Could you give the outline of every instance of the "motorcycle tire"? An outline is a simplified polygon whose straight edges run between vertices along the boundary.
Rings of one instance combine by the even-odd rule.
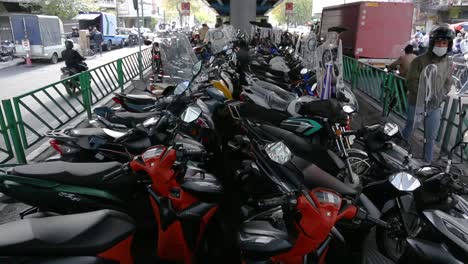
[[[66,81],[68,82],[63,83],[64,86],[68,95],[73,95],[72,86],[71,82],[70,81]]]
[[[379,251],[384,255],[396,263],[400,263],[399,262],[405,254],[407,247],[406,241],[406,237],[402,238],[396,239],[391,238],[391,232],[396,232],[394,228],[399,222],[399,227],[403,229],[401,217],[400,213],[396,207],[382,215],[381,220],[382,220],[394,225],[391,229],[384,228],[377,225],[376,232],[376,240]],[[395,241],[393,240],[399,240],[395,243],[400,243],[400,245],[392,245],[388,243]],[[393,246],[398,248],[389,248]],[[405,232],[401,230],[400,232]]]

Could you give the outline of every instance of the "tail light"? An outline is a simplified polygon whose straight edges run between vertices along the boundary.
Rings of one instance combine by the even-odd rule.
[[[124,105],[124,104],[123,100],[118,97],[113,97],[112,100],[117,104]]]
[[[62,145],[60,141],[56,140],[50,140],[49,142],[53,149],[54,149],[61,155],[71,154],[75,153],[79,151],[77,148],[74,148],[63,144]]]
[[[200,119],[196,119],[198,120],[196,121],[199,126],[203,128],[209,128],[208,124],[201,118],[198,118]]]
[[[242,92],[239,96],[239,100],[245,102],[246,100],[246,95],[243,93]]]
[[[153,60],[159,60],[160,58],[160,56],[158,55],[153,55]]]

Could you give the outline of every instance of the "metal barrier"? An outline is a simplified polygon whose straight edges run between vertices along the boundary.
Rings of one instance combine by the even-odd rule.
[[[46,131],[62,127],[72,120],[85,112],[91,117],[91,107],[104,98],[119,89],[123,92],[124,85],[139,75],[138,52],[117,60],[60,81],[53,83],[41,88],[8,100],[2,100],[3,109],[0,108],[0,132],[4,141],[0,143],[0,164],[9,161],[15,157],[19,163],[26,163],[25,150],[41,140]],[[142,63],[143,71],[151,66],[151,48],[145,48],[142,52]],[[68,89],[70,81],[74,83],[79,82],[80,90],[74,92]],[[8,123],[3,119],[3,110]],[[12,154],[15,149],[15,155]]]
[[[403,118],[406,118],[407,101],[405,83],[405,79],[393,74],[366,64],[362,63],[355,59],[347,56],[343,56],[344,72],[344,80],[350,84],[352,89],[358,89],[365,93],[382,105],[383,113],[387,112],[390,101],[395,97],[396,103],[393,112]],[[445,104],[443,110],[441,124],[436,141],[440,143],[442,153],[447,153],[456,142],[462,136],[458,128],[459,124],[458,115],[458,99],[452,98],[449,103]],[[464,119],[464,127],[468,128],[468,119]],[[463,109],[468,110],[468,104],[464,104]],[[468,157],[468,147],[465,152]]]

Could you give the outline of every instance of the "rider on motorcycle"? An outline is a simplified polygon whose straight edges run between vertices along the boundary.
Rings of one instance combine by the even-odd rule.
[[[85,58],[75,50],[73,49],[74,45],[74,44],[73,40],[69,39],[65,41],[65,45],[66,49],[62,52],[62,57],[65,61],[66,66],[67,68],[76,70],[78,73],[84,71],[88,69],[86,65],[87,64],[82,63],[87,59]]]

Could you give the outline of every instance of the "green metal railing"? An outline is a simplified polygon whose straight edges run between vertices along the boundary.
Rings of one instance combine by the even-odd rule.
[[[403,118],[406,118],[407,101],[405,84],[405,80],[399,76],[384,71],[367,64],[362,63],[355,59],[350,57],[344,56],[343,60],[344,68],[344,80],[350,84],[352,89],[358,89],[371,97],[382,105],[382,112],[386,113],[391,100],[397,100],[393,112]],[[447,153],[461,136],[458,128],[459,124],[458,117],[458,99],[453,99],[451,103],[445,104],[442,114],[442,122],[438,133],[437,142],[440,142],[442,153]],[[464,120],[464,128],[468,128],[468,118]],[[468,111],[468,103],[461,106]],[[464,150],[468,157],[468,148]]]
[[[399,76],[393,74],[367,64],[362,63],[350,57],[344,56],[343,60],[344,68],[344,80],[351,84],[352,89],[358,89],[365,93],[383,105],[383,112],[387,112],[390,101],[396,100],[396,104],[393,111],[402,117],[406,113],[407,103],[405,85],[405,80]]]
[[[50,130],[61,128],[73,119],[86,112],[91,117],[91,107],[105,97],[118,90],[122,92],[126,84],[139,75],[138,52],[80,74],[54,83],[22,95],[14,97],[10,100],[3,100],[0,110],[0,164],[16,158],[17,162],[26,163],[25,151],[43,138],[44,133]],[[151,66],[151,48],[147,48],[142,51],[142,66],[144,71]],[[69,89],[69,82],[79,83],[80,89],[74,92]]]

